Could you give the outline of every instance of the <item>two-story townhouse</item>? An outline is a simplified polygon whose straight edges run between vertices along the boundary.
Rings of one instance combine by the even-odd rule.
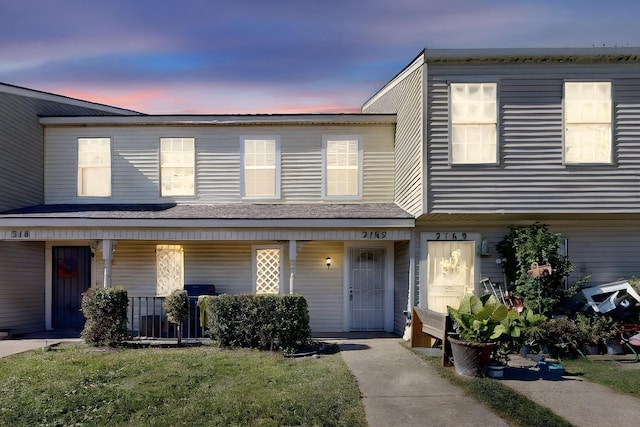
[[[0,212],[44,203],[44,130],[39,121],[40,116],[115,115],[136,115],[140,113],[118,108],[89,102],[6,84],[0,84],[0,186]],[[18,243],[10,240],[0,239],[0,330],[14,334],[38,331],[44,329],[44,265],[45,247],[42,242],[31,241]]]
[[[44,248],[42,283],[46,329],[80,328],[84,321],[79,309],[82,292],[91,287],[123,285],[136,305],[150,297],[164,296],[177,288],[213,284],[217,293],[301,293],[307,298],[313,333],[362,330],[403,331],[407,297],[409,241],[415,218],[394,204],[394,141],[395,115],[317,115],[44,117],[39,120],[45,134],[44,203],[0,214],[0,239],[18,246],[36,243]],[[133,317],[131,331],[144,334],[143,326]]]
[[[563,247],[576,267],[570,282],[590,273],[592,282],[603,283],[638,274],[640,238],[639,176],[640,164],[640,48],[590,48],[582,49],[512,49],[426,50],[362,106],[365,113],[397,113],[395,202],[416,217],[416,226],[411,242],[413,252],[410,275],[412,303],[443,312],[448,304],[455,305],[463,292],[477,289],[481,276],[503,281],[495,245],[509,232],[509,226],[542,222],[564,237]]]

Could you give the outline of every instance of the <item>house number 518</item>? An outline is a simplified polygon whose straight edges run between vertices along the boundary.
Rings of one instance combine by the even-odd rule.
[[[29,238],[30,236],[30,232],[28,231],[18,231],[14,230],[12,231],[11,232],[11,237],[14,238]]]

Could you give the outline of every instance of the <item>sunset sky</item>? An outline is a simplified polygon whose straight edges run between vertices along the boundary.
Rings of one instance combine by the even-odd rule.
[[[425,48],[542,47],[640,46],[640,1],[517,0],[171,0],[0,0],[0,82],[155,114],[319,113],[359,111],[360,106]]]

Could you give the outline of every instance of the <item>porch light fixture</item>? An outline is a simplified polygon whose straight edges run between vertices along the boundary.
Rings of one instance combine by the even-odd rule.
[[[331,267],[332,259],[329,257],[327,257],[325,261],[326,261],[326,264],[328,270]]]

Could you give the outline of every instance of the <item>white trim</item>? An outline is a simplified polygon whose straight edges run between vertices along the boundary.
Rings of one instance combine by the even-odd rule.
[[[344,332],[349,332],[351,323],[350,297],[349,292],[351,281],[351,260],[350,253],[351,249],[364,248],[381,248],[385,249],[385,284],[384,307],[384,331],[390,333],[394,331],[394,247],[393,242],[367,241],[368,242],[354,241],[344,241],[343,262],[344,267],[343,274],[343,326]]]
[[[158,167],[159,189],[159,197],[164,199],[169,198],[175,199],[178,198],[187,198],[196,196],[197,190],[197,172],[196,168],[197,160],[197,142],[195,137],[169,136],[159,137],[158,146]],[[193,140],[193,146],[192,169],[193,181],[193,190],[191,194],[163,194],[163,182],[162,178],[163,174],[163,168],[173,168],[176,166],[163,166],[162,161],[162,151],[163,140],[174,140],[172,139],[189,140]]]
[[[363,160],[363,139],[361,135],[338,135],[324,134],[322,142],[322,192],[321,196],[323,200],[359,200],[363,198],[364,163]],[[358,149],[358,189],[356,195],[327,195],[327,145],[329,141],[344,141],[346,140],[353,140],[357,141]]]
[[[454,231],[444,230],[440,232],[420,232],[420,239],[419,262],[419,286],[420,290],[419,297],[419,306],[424,309],[428,308],[427,305],[427,254],[427,241],[473,241],[475,245],[474,274],[474,283],[475,293],[478,294],[480,290],[480,279],[482,276],[481,269],[482,263],[480,255],[480,248],[482,237],[481,233],[474,232]],[[466,239],[459,238],[463,233],[466,234]],[[456,238],[452,238],[455,234]]]
[[[281,140],[279,135],[240,135],[240,185],[241,197],[242,199],[254,201],[259,200],[276,200],[281,198]],[[275,194],[272,196],[247,196],[245,189],[245,145],[247,140],[271,140],[275,141]]]
[[[362,109],[363,111],[368,108],[379,99],[391,90],[409,75],[422,66],[425,62],[425,56],[423,52],[411,63],[402,71],[382,88],[372,97],[367,101],[363,104]]]
[[[170,116],[160,115],[115,116],[50,117],[43,117],[39,119],[40,124],[47,126],[66,126],[70,125],[93,126],[117,126],[150,125],[215,126],[243,125],[280,124],[290,125],[295,124],[305,125],[320,124],[396,124],[396,114],[343,114],[305,114],[297,115],[293,114],[285,115],[272,114],[254,115],[174,115]]]

